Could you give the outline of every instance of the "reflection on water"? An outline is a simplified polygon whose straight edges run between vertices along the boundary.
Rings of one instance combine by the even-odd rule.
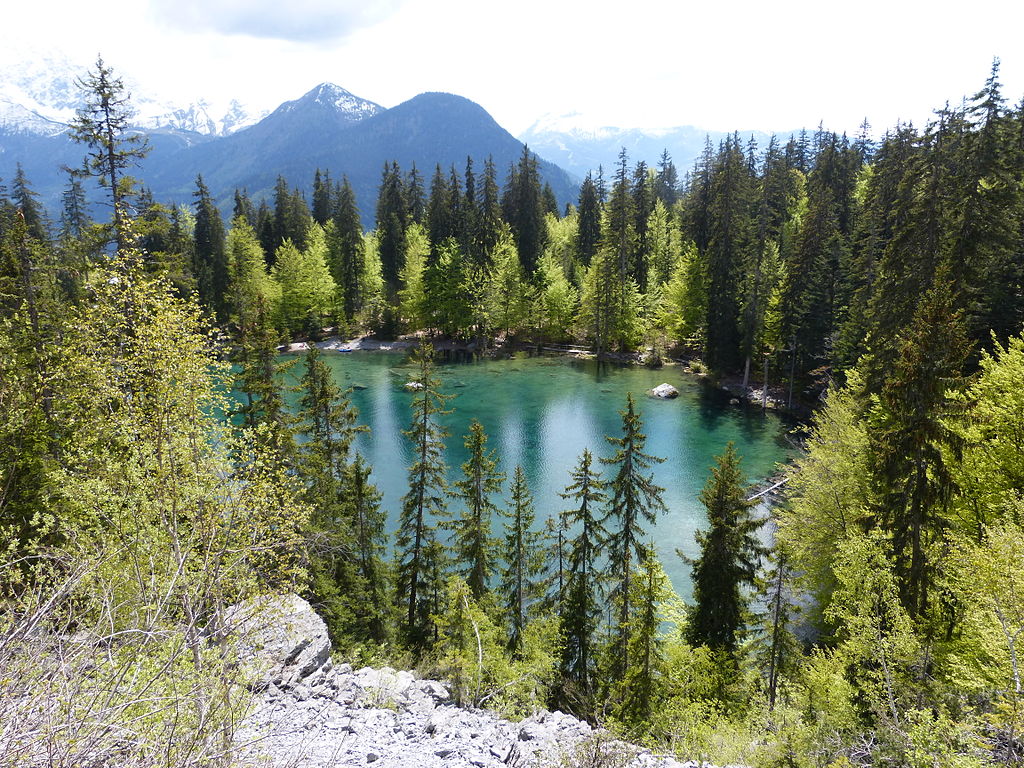
[[[501,469],[509,478],[518,462],[524,467],[535,501],[539,524],[562,509],[563,501],[557,494],[568,484],[570,471],[585,447],[601,457],[613,453],[604,435],[618,436],[627,392],[632,392],[644,422],[648,453],[667,459],[654,469],[655,482],[665,488],[664,497],[669,510],[649,533],[676,588],[685,597],[689,595],[689,568],[674,554],[677,548],[691,556],[696,554],[694,532],[705,524],[704,511],[697,498],[715,458],[730,440],[735,442],[748,479],[753,482],[768,476],[791,452],[784,438],[787,426],[773,414],[763,415],[759,409],[728,406],[729,395],[701,385],[674,367],[657,370],[570,359],[523,356],[510,361],[490,360],[443,364],[438,369],[443,391],[456,396],[448,403],[453,412],[441,419],[449,433],[447,456],[450,479],[455,480],[466,457],[463,441],[471,418],[481,422],[499,456]],[[366,387],[350,393],[362,423],[372,431],[358,436],[354,446],[373,465],[373,480],[382,492],[391,527],[396,522],[412,453],[401,431],[409,425],[411,394],[402,387],[415,370],[401,353],[356,352],[324,355],[340,385]],[[672,401],[647,398],[646,391],[663,382],[673,384],[681,395]],[[291,373],[297,380],[302,374],[301,362]]]

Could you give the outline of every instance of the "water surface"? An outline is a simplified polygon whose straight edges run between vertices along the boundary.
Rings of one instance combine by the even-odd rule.
[[[694,532],[707,524],[704,510],[697,497],[717,456],[729,441],[735,442],[748,481],[757,482],[772,474],[777,464],[792,454],[785,424],[774,414],[728,405],[728,395],[706,387],[674,366],[658,370],[558,357],[524,357],[438,365],[442,391],[455,396],[449,403],[452,413],[441,418],[449,433],[446,455],[451,482],[460,476],[460,465],[468,458],[462,442],[472,418],[481,421],[506,477],[505,489],[517,463],[523,465],[534,498],[539,526],[566,505],[558,495],[569,483],[569,473],[586,447],[598,457],[611,457],[613,448],[604,437],[621,435],[621,410],[625,407],[627,392],[632,392],[647,435],[646,452],[666,460],[653,468],[655,482],[662,486],[668,510],[648,532],[677,591],[685,598],[690,594],[689,568],[676,554],[677,547],[690,556],[697,554]],[[415,377],[416,368],[404,353],[386,352],[324,353],[323,357],[343,387],[357,387],[350,396],[369,432],[358,436],[354,447],[373,465],[372,478],[382,493],[392,532],[408,482],[407,470],[412,461],[411,447],[401,431],[409,426],[411,394],[403,386]],[[679,389],[681,397],[671,400],[650,399],[645,392],[665,381]],[[302,373],[301,362],[291,370],[296,378]]]

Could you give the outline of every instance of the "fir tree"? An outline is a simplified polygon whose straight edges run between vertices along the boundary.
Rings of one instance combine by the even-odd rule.
[[[355,194],[347,178],[343,177],[342,184],[338,196],[337,210],[333,219],[335,227],[331,251],[331,271],[340,295],[341,310],[346,318],[352,319],[363,306],[363,274],[366,267],[365,244],[359,212],[356,202]]]

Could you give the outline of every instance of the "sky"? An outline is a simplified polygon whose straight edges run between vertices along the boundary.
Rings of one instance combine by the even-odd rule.
[[[954,104],[979,90],[998,56],[1005,96],[1013,103],[1024,97],[1024,47],[1019,43],[1024,11],[1015,0],[955,2],[947,0],[861,0],[855,4],[818,0],[750,1],[632,0],[628,2],[533,0],[499,3],[488,0],[38,0],[7,4],[0,33],[0,67],[12,58],[59,52],[86,65],[100,53],[108,64],[162,95],[188,103],[201,96],[218,102],[233,97],[267,110],[327,80],[389,108],[424,91],[450,91],[478,102],[517,136],[541,116],[580,112],[582,124],[650,128],[690,125],[709,130],[789,130],[803,126],[853,132],[866,117],[877,133],[901,120],[921,124],[947,101]]]

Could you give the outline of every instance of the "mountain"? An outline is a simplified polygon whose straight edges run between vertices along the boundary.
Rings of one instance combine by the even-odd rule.
[[[77,64],[62,54],[25,56],[0,68],[0,126],[43,135],[53,135],[52,124],[67,124],[83,104],[82,93],[76,82],[87,74],[88,67]],[[226,135],[254,124],[266,116],[266,112],[253,109],[233,99],[226,102],[213,102],[204,98],[185,104],[149,93],[129,75],[123,77],[134,111],[133,126],[150,131],[183,132],[211,136]]]
[[[666,148],[681,176],[691,168],[704,149],[707,137],[716,148],[718,143],[733,132],[708,131],[691,126],[682,126],[660,129],[623,128],[599,125],[587,126],[586,118],[578,113],[558,116],[544,116],[518,137],[540,156],[582,178],[589,171],[596,171],[602,165],[607,179],[618,160],[619,152],[624,146],[632,163],[642,160],[654,168]],[[739,135],[745,140],[753,136],[760,147],[766,146],[772,134],[764,131],[739,131]],[[780,138],[788,138],[790,132],[779,132]]]
[[[199,174],[227,214],[236,188],[243,188],[255,199],[270,199],[277,177],[284,176],[290,184],[308,190],[317,169],[328,170],[337,182],[345,174],[355,190],[365,226],[373,223],[377,191],[384,163],[395,161],[407,172],[415,164],[427,181],[438,163],[446,170],[453,164],[460,175],[464,172],[467,155],[473,158],[476,172],[482,172],[485,160],[492,156],[502,182],[507,169],[520,158],[524,146],[503,128],[477,103],[449,93],[424,93],[388,110],[336,86],[325,82],[294,101],[286,102],[252,126],[222,136],[170,127],[147,130],[153,150],[135,173],[159,200],[190,205]],[[60,164],[78,165],[85,149],[72,143],[48,122],[48,134],[0,128],[0,177],[11,179],[17,161],[23,164],[29,179],[51,210],[56,210],[65,176],[58,172]],[[541,178],[550,184],[561,206],[575,199],[579,182],[553,163],[540,160]]]

